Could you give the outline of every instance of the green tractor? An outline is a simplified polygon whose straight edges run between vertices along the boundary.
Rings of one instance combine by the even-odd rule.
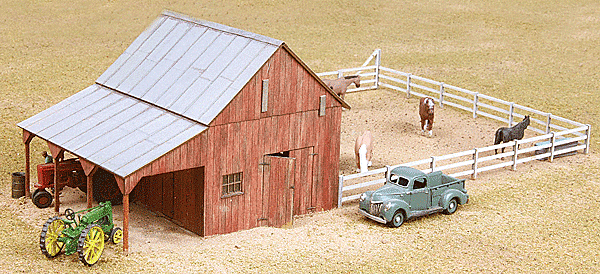
[[[114,244],[120,243],[123,237],[123,232],[121,228],[115,227],[113,223],[112,206],[110,201],[102,202],[98,206],[76,212],[71,209],[65,209],[65,215],[66,219],[55,217],[49,219],[43,226],[40,238],[40,246],[42,253],[49,258],[53,258],[59,254],[64,247],[65,249],[65,254],[70,255],[77,252],[82,263],[87,266],[91,266],[98,262],[103,251],[105,242],[111,241]]]

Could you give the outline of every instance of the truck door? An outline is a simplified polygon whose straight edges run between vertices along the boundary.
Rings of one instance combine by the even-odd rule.
[[[411,206],[413,211],[417,211],[426,210],[430,208],[431,202],[431,195],[428,187],[427,186],[426,178],[422,177],[415,179],[413,183],[413,190],[411,193]]]

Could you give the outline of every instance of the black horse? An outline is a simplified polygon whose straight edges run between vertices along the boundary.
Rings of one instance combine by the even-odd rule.
[[[502,127],[497,130],[495,134],[495,138],[494,145],[500,144],[501,142],[505,143],[516,139],[521,140],[524,136],[524,132],[530,123],[530,116],[525,116],[523,120],[516,125],[512,127]],[[504,152],[504,146],[500,151]],[[497,149],[495,149],[495,154],[497,154]]]

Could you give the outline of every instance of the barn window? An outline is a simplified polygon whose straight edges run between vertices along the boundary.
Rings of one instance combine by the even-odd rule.
[[[263,81],[262,79],[262,97],[261,112],[267,112],[268,110],[268,105],[269,81],[268,79],[264,79]]]
[[[240,172],[239,173],[235,173],[226,175],[223,176],[222,189],[222,193],[223,197],[227,197],[240,194],[243,194],[242,189],[243,172]]]

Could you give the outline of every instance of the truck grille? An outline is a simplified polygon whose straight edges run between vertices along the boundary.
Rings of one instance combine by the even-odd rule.
[[[370,208],[370,214],[371,214],[375,216],[379,216],[381,212],[381,210],[383,203],[371,203]]]

